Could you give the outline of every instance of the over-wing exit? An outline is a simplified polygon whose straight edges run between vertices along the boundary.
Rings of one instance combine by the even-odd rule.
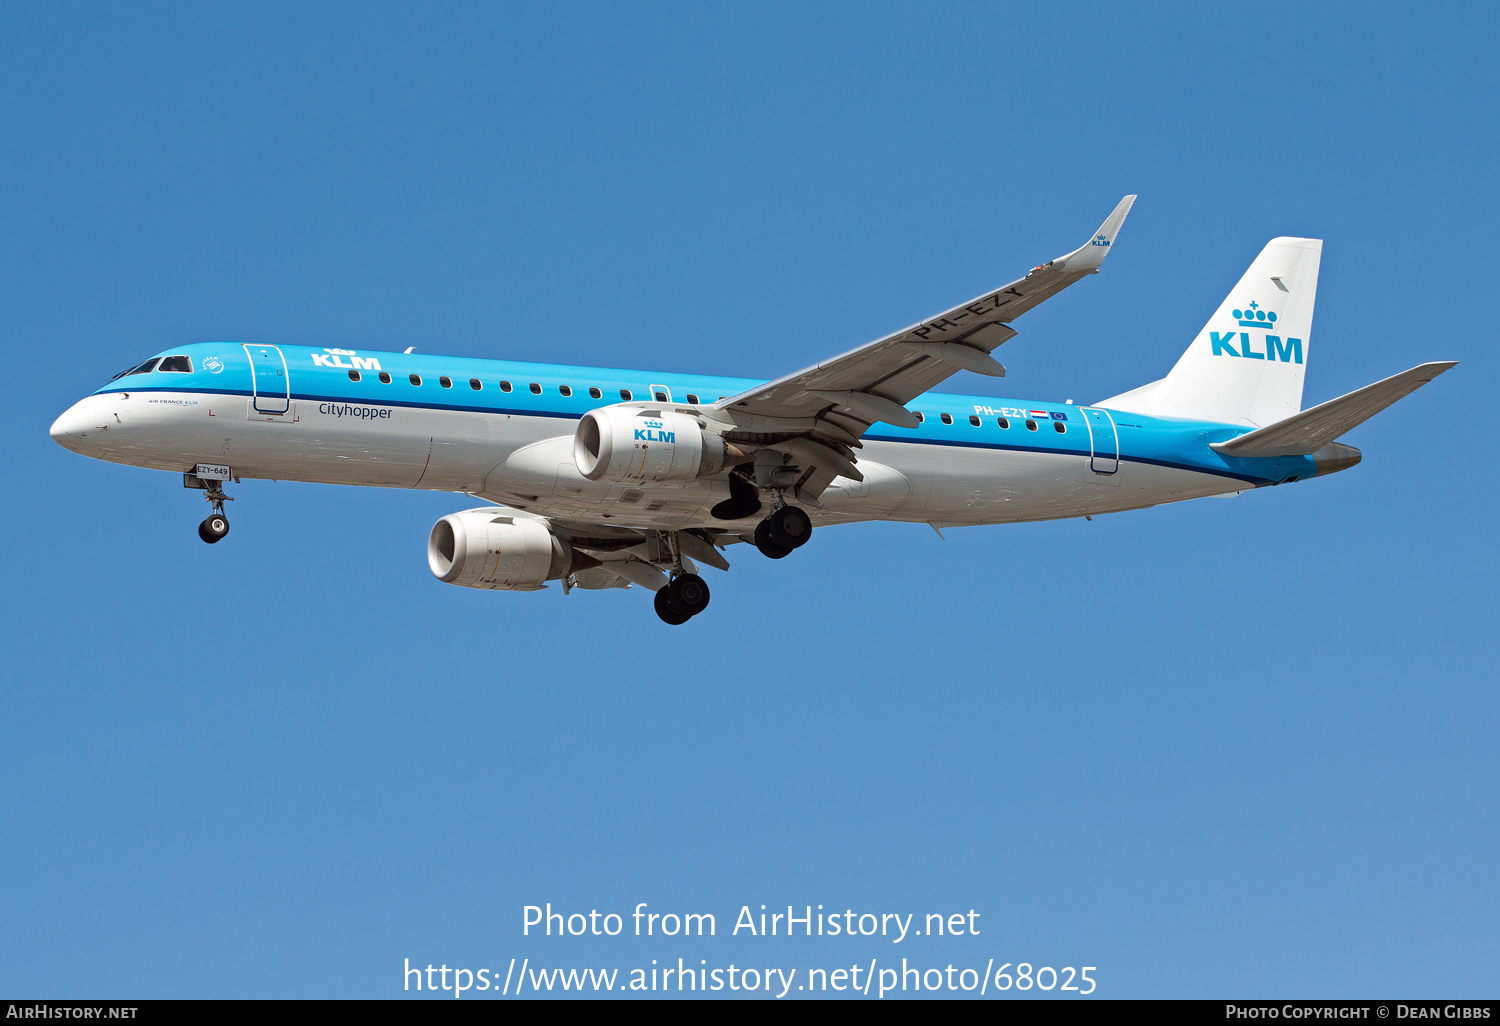
[[[836,357],[770,381],[700,375],[239,342],[208,342],[173,348],[123,372],[57,418],[50,435],[69,450],[96,458],[178,473],[212,508],[198,534],[212,544],[228,534],[225,485],[252,478],[452,491],[493,503],[441,517],[428,535],[427,562],[438,580],[466,587],[503,590],[646,588],[664,622],[680,625],[707,608],[710,592],[698,565],[728,570],[730,545],[745,543],[778,560],[806,544],[816,528],[876,519],[958,527],[1090,516],[1304,480],[1352,467],[1361,454],[1338,437],[1456,364],[1428,362],[1308,410],[1301,404],[1323,242],[1304,238],[1272,239],[1163,379],[1088,405],[931,392],[958,369],[1004,377],[994,352],[1016,334],[1015,319],[1098,269],[1116,243],[1135,196],[1126,196],[1083,246],[998,289]]]

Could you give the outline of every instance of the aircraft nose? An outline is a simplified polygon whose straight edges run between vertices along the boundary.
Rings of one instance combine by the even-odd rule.
[[[99,429],[97,411],[89,409],[96,404],[91,401],[96,397],[89,397],[74,404],[53,422],[49,430],[52,439],[67,448],[76,450],[87,435]]]

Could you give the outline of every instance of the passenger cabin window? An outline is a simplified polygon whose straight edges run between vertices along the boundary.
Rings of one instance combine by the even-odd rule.
[[[664,403],[669,401],[667,393],[663,391],[656,391],[654,394],[655,401]]]
[[[997,419],[998,426],[1002,429],[1008,430],[1010,426],[1009,418],[1001,417]]]
[[[573,393],[571,386],[564,384],[559,386],[559,391],[562,396],[567,397],[571,397]]]
[[[542,392],[542,386],[538,383],[533,382],[529,384],[529,389],[532,394],[540,395]]]
[[[126,372],[126,376],[138,374],[144,374],[152,372],[160,361],[160,358],[154,358],[145,362]]]
[[[351,381],[357,382],[361,380],[361,375],[359,371],[355,370],[350,370],[347,375]]]
[[[469,381],[470,388],[477,391],[482,389],[482,383],[480,379],[476,378],[471,378]]]
[[[600,388],[596,387],[589,387],[589,396],[594,399],[598,399],[602,398],[602,392]]]
[[[157,369],[162,372],[191,373],[192,369],[190,357],[183,355],[165,357]]]
[[[1054,421],[1053,424],[1055,431],[1060,434],[1066,433],[1067,427],[1063,422],[1058,421]]]
[[[947,413],[942,413],[940,416],[941,422],[945,425],[950,425],[953,423],[953,419],[951,415]]]
[[[633,398],[633,394],[631,390],[627,389],[621,389],[620,392],[621,399],[624,401],[631,401]]]
[[[1037,423],[1034,420],[1028,419],[1024,422],[1028,431],[1038,431]]]
[[[439,381],[441,387],[446,388],[452,388],[452,381],[450,377],[446,376],[440,376]]]
[[[512,390],[512,384],[508,381],[502,380],[500,384],[501,391],[509,394]]]
[[[409,382],[414,386],[421,386],[422,382],[421,376],[417,374],[409,374]]]
[[[971,425],[977,427],[981,426],[981,421],[979,417],[972,414],[969,418]]]
[[[692,405],[698,405],[700,402],[699,396],[690,392],[686,397],[688,403]]]
[[[925,421],[925,415],[920,411],[915,411],[914,415],[919,424],[924,423]]]
[[[392,379],[390,374],[383,371],[379,373],[379,379],[381,383],[387,384],[391,383]]]

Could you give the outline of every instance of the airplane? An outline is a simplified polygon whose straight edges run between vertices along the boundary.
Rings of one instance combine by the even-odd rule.
[[[1089,405],[931,392],[958,370],[1005,376],[993,353],[1016,334],[1014,320],[1102,267],[1136,198],[1126,195],[1087,243],[1008,284],[864,345],[774,380],[242,342],[206,342],[174,347],[122,372],[57,418],[49,433],[63,447],[94,458],[177,473],[211,505],[198,535],[215,544],[229,533],[224,485],[250,478],[451,491],[489,503],[442,516],[428,533],[427,558],[433,576],[457,587],[507,590],[645,588],[663,622],[679,626],[706,609],[711,595],[698,564],[729,570],[725,552],[741,542],[776,560],[807,544],[814,529],[877,519],[952,527],[1087,517],[1295,482],[1346,470],[1361,461],[1361,451],[1336,439],[1457,363],[1428,362],[1303,411],[1302,396],[1322,247],[1319,239],[1280,237],[1268,243],[1164,378]]]

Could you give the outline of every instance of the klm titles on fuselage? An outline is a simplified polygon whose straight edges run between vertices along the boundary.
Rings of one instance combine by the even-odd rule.
[[[1303,341],[1298,338],[1282,338],[1278,335],[1267,333],[1264,337],[1264,352],[1256,351],[1253,347],[1250,333],[1230,331],[1221,333],[1210,331],[1212,355],[1226,355],[1238,358],[1303,363]],[[1252,302],[1243,309],[1232,309],[1232,314],[1241,326],[1269,331],[1275,329],[1277,316],[1275,312],[1261,309],[1258,303]]]
[[[311,354],[314,366],[333,367],[348,370],[371,370],[378,371],[382,369],[378,359],[357,357],[354,351],[349,350],[325,348],[324,352],[331,355]],[[345,356],[350,357],[352,363],[346,363],[341,359]]]
[[[634,429],[634,441],[657,442],[675,444],[675,431],[665,431],[663,421],[646,420],[643,427]]]

